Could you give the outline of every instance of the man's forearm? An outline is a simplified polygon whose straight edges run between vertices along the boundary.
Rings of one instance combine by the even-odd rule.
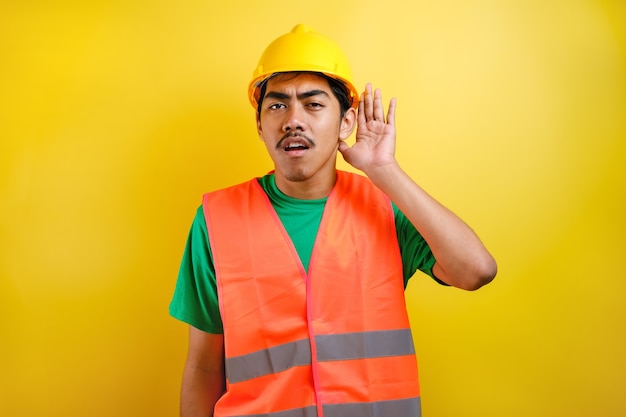
[[[386,193],[390,198],[412,223],[430,246],[437,261],[434,272],[436,276],[451,285],[470,290],[478,288],[492,280],[496,273],[497,268],[495,261],[471,228],[457,216],[433,198],[410,178],[397,163],[377,168],[373,172],[366,173],[373,183]]]

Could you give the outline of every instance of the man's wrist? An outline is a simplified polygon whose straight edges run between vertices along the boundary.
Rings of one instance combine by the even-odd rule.
[[[380,188],[384,188],[385,184],[393,184],[397,178],[401,176],[406,175],[398,163],[395,160],[388,163],[380,165],[375,166],[369,169],[363,171],[370,180],[376,185]]]

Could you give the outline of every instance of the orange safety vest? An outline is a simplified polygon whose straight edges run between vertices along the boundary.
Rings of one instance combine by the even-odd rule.
[[[389,198],[362,176],[339,171],[337,182],[327,200],[307,274],[288,235],[265,193],[256,179],[239,185],[204,195],[203,205],[215,267],[219,300],[224,330],[227,389],[216,404],[214,416],[279,417],[411,417],[421,416],[417,365],[405,302],[401,259],[396,234],[393,210]]]

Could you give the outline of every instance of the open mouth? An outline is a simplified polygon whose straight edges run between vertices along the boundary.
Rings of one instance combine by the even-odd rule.
[[[309,139],[305,137],[301,136],[291,136],[285,138],[278,143],[277,148],[282,150],[286,152],[291,152],[298,153],[309,149],[314,146],[313,142]]]
[[[306,145],[301,143],[292,143],[285,146],[283,147],[284,151],[288,152],[292,151],[305,150],[309,149],[309,146]]]

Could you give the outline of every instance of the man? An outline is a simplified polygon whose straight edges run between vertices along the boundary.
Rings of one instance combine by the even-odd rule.
[[[405,174],[395,159],[395,99],[391,100],[385,117],[380,91],[368,84],[360,97],[353,85],[345,56],[333,42],[300,24],[289,33],[278,38],[264,51],[249,88],[250,101],[257,110],[257,130],[274,164],[274,172],[236,186],[206,194],[192,226],[170,310],[172,316],[190,324],[189,350],[182,383],[181,416],[251,416],[284,417],[417,416],[421,414],[416,362],[403,293],[407,280],[419,269],[444,284],[472,291],[491,281],[496,273],[495,261],[471,229],[455,215],[432,198]],[[366,177],[335,170],[337,151]],[[350,147],[345,141],[356,128],[356,142]]]

